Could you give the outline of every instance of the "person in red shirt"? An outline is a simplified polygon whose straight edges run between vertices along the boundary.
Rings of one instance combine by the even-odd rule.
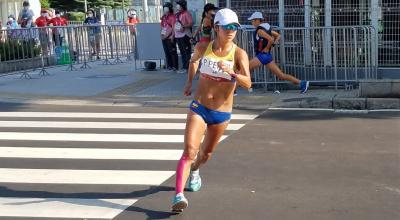
[[[48,26],[48,24],[50,20],[48,18],[48,13],[47,11],[43,9],[41,12],[41,16],[37,18],[35,22],[37,27],[44,27]]]
[[[177,72],[179,73],[187,73],[188,68],[192,50],[190,40],[192,36],[192,32],[193,20],[191,14],[187,9],[187,0],[176,0],[176,7],[177,11],[175,15],[176,15],[176,21],[174,25],[174,31],[176,40],[181,54],[182,62],[182,69]]]
[[[46,56],[48,53],[49,36],[47,27],[49,23],[48,13],[47,10],[43,9],[42,8],[41,15],[41,16],[36,19],[35,23],[38,28],[39,28],[39,38],[42,50],[42,55]]]
[[[133,45],[133,51],[135,51],[136,47],[136,24],[140,23],[140,21],[137,17],[137,11],[135,9],[131,9],[127,11],[128,18],[125,24],[129,25],[129,29],[131,34]]]
[[[55,44],[55,46],[62,46],[64,31],[66,31],[66,29],[62,28],[59,27],[63,26],[67,26],[67,21],[66,19],[61,17],[61,13],[59,11],[55,11],[55,15],[57,15],[49,21],[49,24],[56,27],[52,28],[53,36],[53,40]]]
[[[135,35],[136,33],[136,24],[140,23],[140,21],[137,17],[137,13],[135,9],[130,9],[127,13],[128,17],[128,21],[127,19],[126,24],[131,25],[130,28],[131,34]]]
[[[163,6],[163,10],[164,14],[161,19],[161,38],[166,58],[166,68],[168,72],[173,71],[177,71],[178,67],[178,59],[176,43],[173,29],[176,18],[174,14],[173,7],[173,6],[170,2],[166,2]]]

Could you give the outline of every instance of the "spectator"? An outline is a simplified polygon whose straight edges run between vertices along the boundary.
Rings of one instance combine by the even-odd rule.
[[[87,27],[88,34],[89,40],[90,45],[93,50],[92,56],[96,56],[98,60],[99,59],[100,59],[99,53],[100,53],[101,30],[100,31],[99,20],[95,17],[95,13],[93,9],[89,9],[87,13],[87,18],[85,19],[84,24],[89,25],[94,27]]]
[[[41,16],[36,19],[36,25],[39,29],[39,38],[42,50],[43,55],[47,55],[48,53],[49,36],[47,27],[49,23],[48,13],[47,10],[43,9],[41,11]]]
[[[195,38],[199,33],[200,35],[200,42],[209,42],[211,41],[211,37],[213,24],[213,20],[217,9],[214,4],[210,3],[209,3],[204,6],[204,10],[202,15],[202,19],[198,28],[193,36],[192,41],[193,42],[195,42]]]
[[[9,15],[8,18],[8,20],[6,24],[8,30],[9,29],[17,29],[19,27],[17,21],[15,19],[14,15]]]
[[[140,21],[137,17],[137,13],[135,9],[130,9],[130,11],[129,9],[127,13],[128,17],[128,21],[127,19],[126,24],[131,25],[131,28],[130,29],[132,34],[135,34],[136,31],[135,26],[137,23],[140,23]]]
[[[137,13],[135,9],[131,9],[127,11],[128,19],[126,22],[127,25],[130,25],[129,28],[131,35],[133,43],[133,51],[135,51],[136,47],[136,24],[140,23],[140,21],[137,17]]]
[[[16,39],[17,38],[17,34],[18,34],[16,30],[13,30],[19,28],[19,26],[16,20],[15,19],[14,15],[9,15],[8,18],[8,20],[6,24],[7,28],[7,34],[8,38],[12,39]]]
[[[18,18],[18,25],[19,23],[22,28],[29,28],[33,26],[33,20],[34,14],[30,7],[29,1],[24,1],[23,4],[23,8],[20,12]]]
[[[174,36],[173,27],[176,18],[173,12],[173,7],[171,3],[167,2],[163,5],[163,10],[164,14],[161,19],[161,38],[165,55],[166,57],[166,69],[169,71],[176,71],[178,68],[178,58],[176,44]]]
[[[59,28],[62,26],[67,26],[67,20],[61,17],[61,15],[60,11],[55,11],[55,17],[50,20],[49,23],[50,24],[56,27],[52,28],[53,40],[55,44],[55,46],[62,46],[64,32],[63,28]]]
[[[187,10],[187,4],[186,0],[179,0],[175,2],[177,4],[176,8],[177,10],[176,17],[176,21],[174,27],[175,38],[177,42],[181,54],[182,60],[182,70],[178,71],[180,73],[186,73],[188,69],[190,57],[191,57],[191,45],[190,40],[192,35],[192,31],[193,21],[191,14]]]

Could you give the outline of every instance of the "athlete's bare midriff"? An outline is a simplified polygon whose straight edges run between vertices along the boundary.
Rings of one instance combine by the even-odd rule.
[[[210,109],[223,112],[231,112],[233,103],[233,92],[235,88],[235,83],[229,82],[220,82],[209,79],[204,77],[200,75],[198,86],[197,90],[195,94],[194,99],[207,108]]]

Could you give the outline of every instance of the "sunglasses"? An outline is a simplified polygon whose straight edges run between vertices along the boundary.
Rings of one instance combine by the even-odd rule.
[[[220,25],[220,27],[224,30],[228,30],[237,31],[239,28],[240,27],[236,24],[228,24],[226,25]]]

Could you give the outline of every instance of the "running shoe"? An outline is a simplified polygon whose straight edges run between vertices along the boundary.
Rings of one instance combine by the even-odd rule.
[[[303,94],[307,92],[309,85],[309,81],[302,80],[300,83],[301,94]]]
[[[171,72],[175,71],[171,68],[166,68],[168,69],[164,69],[164,72]]]
[[[238,94],[237,95],[237,90],[235,88],[233,96],[237,96]]]
[[[187,73],[187,69],[180,69],[182,70],[178,70],[177,73],[182,74]]]
[[[176,194],[173,200],[172,211],[177,212],[182,212],[188,205],[188,201],[185,197],[183,193],[180,193]]]
[[[201,187],[201,178],[199,174],[199,169],[195,171],[191,171],[189,178],[188,186],[188,190],[194,192],[199,191]]]

